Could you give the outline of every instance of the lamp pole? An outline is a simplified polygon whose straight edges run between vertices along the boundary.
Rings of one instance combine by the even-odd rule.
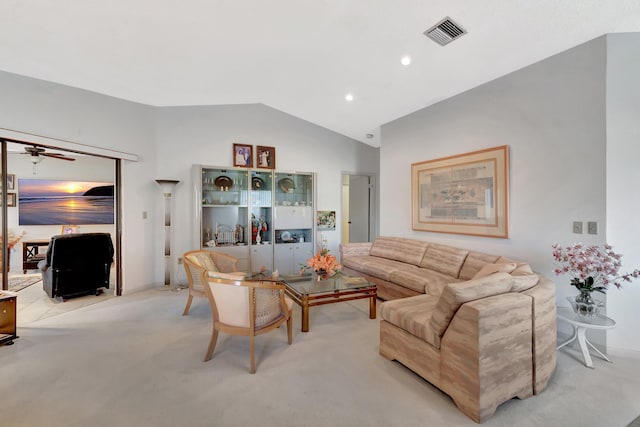
[[[162,188],[164,201],[164,250],[163,248],[164,256],[164,286],[171,286],[173,265],[171,255],[171,222],[172,200],[172,193],[175,187],[180,182],[177,180],[171,180],[157,179],[156,182]]]

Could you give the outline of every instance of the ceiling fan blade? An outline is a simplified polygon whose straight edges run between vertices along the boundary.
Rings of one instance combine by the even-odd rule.
[[[77,159],[70,157],[68,157],[62,154],[58,153],[50,153],[42,152],[44,153],[40,153],[40,155],[48,157],[56,158],[57,159],[70,161],[74,161]]]

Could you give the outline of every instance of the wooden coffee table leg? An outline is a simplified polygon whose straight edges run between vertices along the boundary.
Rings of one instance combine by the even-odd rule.
[[[302,316],[301,323],[302,321],[302,326],[301,328],[302,332],[308,332],[309,330],[309,309],[308,300],[307,296],[303,296],[302,299],[301,310]]]
[[[370,302],[370,319],[376,319],[376,295],[374,294],[369,298]]]

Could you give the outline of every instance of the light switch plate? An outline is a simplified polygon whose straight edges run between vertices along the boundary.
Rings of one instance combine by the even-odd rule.
[[[574,221],[573,224],[573,233],[580,234],[584,233],[583,232],[583,222],[581,221]]]
[[[586,224],[588,224],[587,230],[588,234],[592,234],[594,235],[598,234],[597,228],[598,230],[597,222],[595,221],[590,221]]]

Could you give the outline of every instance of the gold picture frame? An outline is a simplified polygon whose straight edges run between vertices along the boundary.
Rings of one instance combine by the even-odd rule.
[[[508,238],[508,175],[509,153],[507,145],[412,164],[412,230],[502,238]]]
[[[253,146],[251,145],[233,143],[233,165],[236,167],[244,167],[253,168]]]
[[[78,232],[78,228],[80,228],[76,225],[63,225],[61,229],[61,234],[77,234]]]
[[[16,207],[16,193],[12,192],[7,192],[7,206],[10,207]],[[0,206],[2,206],[2,199],[0,196]]]
[[[275,169],[276,160],[275,153],[275,147],[259,146],[259,144],[256,148],[256,167],[264,169]]]

